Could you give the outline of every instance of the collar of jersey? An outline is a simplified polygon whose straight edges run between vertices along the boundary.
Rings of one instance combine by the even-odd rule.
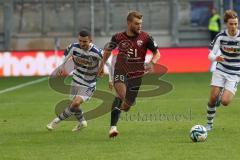
[[[134,38],[138,36],[138,35],[131,36],[127,35],[127,31],[125,31],[124,34],[129,38]]]
[[[94,46],[93,43],[90,43],[89,45],[89,49],[86,51],[85,51],[81,48],[79,48],[85,52],[89,52],[92,48]],[[79,44],[79,46],[80,46],[80,45]]]
[[[228,37],[233,38],[237,38],[239,35],[239,30],[237,30],[237,34],[235,36],[231,36],[228,31],[228,29],[225,30],[225,31]]]

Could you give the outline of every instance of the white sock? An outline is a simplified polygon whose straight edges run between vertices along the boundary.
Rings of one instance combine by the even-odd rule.
[[[62,120],[58,117],[57,117],[51,122],[58,123]]]

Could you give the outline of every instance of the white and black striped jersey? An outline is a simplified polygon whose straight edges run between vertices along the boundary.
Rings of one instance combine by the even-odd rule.
[[[102,59],[102,50],[97,48],[94,44],[90,44],[90,47],[88,51],[83,51],[85,50],[81,49],[79,43],[72,43],[74,44],[70,44],[68,48],[65,50],[64,55],[67,57],[65,58],[72,56],[73,62],[74,62],[73,81],[78,84],[81,85],[88,87],[95,87],[97,78],[97,73],[99,66],[100,63]]]
[[[224,57],[225,61],[217,63],[216,70],[232,75],[236,75],[240,76],[240,33],[239,29],[235,37],[233,37],[229,35],[227,30],[225,30],[217,35],[214,40],[210,43],[209,49],[211,50],[210,55],[216,56],[219,55],[219,51],[220,51],[220,55]]]

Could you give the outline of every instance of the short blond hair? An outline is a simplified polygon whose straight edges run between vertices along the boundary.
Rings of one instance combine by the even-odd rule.
[[[226,10],[224,14],[224,22],[227,23],[229,19],[233,19],[238,18],[238,17],[237,13],[233,10]]]
[[[136,11],[132,11],[130,12],[129,12],[127,17],[127,21],[132,21],[134,17],[135,18],[142,19],[143,16],[140,12]]]

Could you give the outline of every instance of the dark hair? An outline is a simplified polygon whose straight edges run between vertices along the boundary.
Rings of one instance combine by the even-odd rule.
[[[143,16],[140,12],[136,11],[132,11],[130,12],[129,12],[127,17],[127,21],[132,21],[134,17],[135,18],[142,19]]]
[[[224,14],[224,22],[227,23],[229,19],[233,19],[238,18],[238,17],[237,13],[233,10],[226,10]]]
[[[88,37],[86,36],[90,37],[91,36],[89,32],[85,30],[81,30],[83,31],[80,31],[78,35],[82,37]]]

